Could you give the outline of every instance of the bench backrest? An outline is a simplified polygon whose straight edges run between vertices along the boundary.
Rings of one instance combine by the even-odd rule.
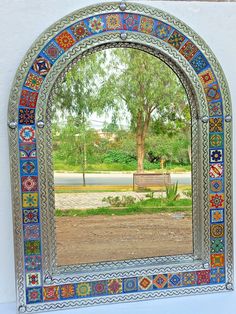
[[[144,187],[163,186],[170,185],[171,183],[171,179],[170,174],[158,174],[154,173],[138,174],[134,173],[133,176],[133,186]]]

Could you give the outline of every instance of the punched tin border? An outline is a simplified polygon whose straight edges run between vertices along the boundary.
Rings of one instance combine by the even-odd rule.
[[[204,41],[192,30],[179,20],[163,11],[139,4],[128,3],[122,8],[118,2],[96,5],[77,11],[62,19],[45,31],[29,50],[19,67],[12,88],[9,103],[9,129],[15,239],[16,278],[17,284],[17,304],[19,312],[30,312],[114,302],[131,301],[167,296],[184,295],[218,291],[233,290],[232,219],[231,139],[231,104],[228,86],[222,70],[214,55]],[[199,154],[201,159],[209,160],[207,167],[203,165],[203,179],[200,191],[203,195],[201,202],[202,206],[204,231],[201,235],[203,247],[204,264],[196,270],[193,264],[187,265],[183,262],[178,264],[187,270],[175,271],[173,265],[169,265],[168,273],[150,273],[145,266],[139,276],[109,278],[101,275],[101,280],[81,283],[71,278],[71,283],[50,285],[50,277],[46,282],[43,276],[44,260],[42,256],[45,235],[41,223],[42,216],[50,213],[49,207],[40,210],[41,203],[48,201],[48,191],[40,190],[47,165],[38,164],[37,153],[43,154],[38,145],[39,136],[43,126],[43,122],[34,119],[40,116],[37,100],[42,96],[41,88],[47,84],[51,90],[53,83],[47,80],[47,76],[60,61],[60,57],[67,54],[69,62],[75,58],[71,53],[75,47],[83,46],[87,39],[79,41],[71,26],[78,25],[89,32],[85,37],[92,39],[91,48],[96,46],[97,33],[103,34],[104,43],[109,43],[111,36],[121,36],[120,41],[126,41],[133,36],[133,42],[147,46],[147,41],[162,40],[170,59],[186,59],[198,76],[198,83],[193,83],[194,88],[197,84],[202,83],[202,92],[196,92],[200,112],[207,103],[210,113],[198,120],[199,127],[202,137],[203,153]],[[25,180],[30,181],[34,187],[33,191],[25,192]],[[25,229],[32,231],[31,238],[26,237]],[[108,17],[116,20],[114,25],[108,21]],[[205,94],[204,100],[199,101],[203,90]],[[217,160],[221,154],[215,151],[223,152],[223,159]],[[186,76],[191,80],[192,76],[185,71]],[[162,36],[163,31],[167,33],[166,38]],[[224,188],[218,193],[219,186]],[[50,248],[48,253],[50,263]],[[155,49],[159,51],[158,44]],[[98,29],[102,24],[102,29]]]

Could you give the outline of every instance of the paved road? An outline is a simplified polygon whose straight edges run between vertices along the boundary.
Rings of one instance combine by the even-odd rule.
[[[110,185],[108,186],[115,185],[132,185],[133,179],[133,175],[131,174],[117,173],[111,173],[107,174],[86,174],[86,184],[89,185],[104,185],[102,186]],[[78,173],[55,173],[54,177],[55,179],[55,185],[74,186],[78,185],[82,185],[82,174]],[[177,180],[179,184],[191,184],[191,173],[189,172],[190,173],[176,174],[171,174],[171,180],[174,184]]]

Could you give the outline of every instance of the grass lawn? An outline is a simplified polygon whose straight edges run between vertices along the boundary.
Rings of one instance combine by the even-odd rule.
[[[132,172],[136,171],[137,169],[137,165],[132,164],[108,163],[101,163],[97,164],[87,164],[86,174],[87,173],[94,173],[115,171]],[[158,173],[169,172],[175,173],[178,172],[187,172],[191,171],[191,165],[175,165],[177,164],[167,165],[164,169],[160,169],[159,165],[151,164],[150,167],[146,168],[144,167],[146,172],[147,171],[154,172]],[[61,161],[54,160],[54,170],[58,172],[82,172],[82,169],[80,165],[74,166],[76,165],[71,165],[64,163]]]
[[[72,216],[71,217],[75,216],[79,216],[83,217],[97,215],[115,215],[119,216],[121,215],[144,214],[152,214],[164,212],[177,212],[181,211],[192,212],[192,199],[181,199],[174,201],[169,201],[163,198],[154,198],[152,199],[148,199],[140,201],[134,204],[130,205],[126,207],[101,207],[94,209],[90,209],[84,210],[74,209],[64,210],[56,209],[56,217]]]
[[[133,187],[132,185],[126,186],[122,185],[118,186],[113,185],[111,186],[108,185],[104,186],[98,186],[94,185],[94,186],[90,185],[84,186],[79,185],[77,186],[62,186],[58,185],[60,186],[55,186],[55,193],[82,193],[86,192],[90,193],[95,192],[122,192],[133,191]],[[136,189],[135,192],[143,192],[147,193],[152,191],[155,192],[164,192],[166,191],[166,187],[161,186],[159,187],[148,187],[144,189]],[[179,192],[186,191],[190,191],[191,189],[191,185],[179,184],[178,186],[178,190]]]

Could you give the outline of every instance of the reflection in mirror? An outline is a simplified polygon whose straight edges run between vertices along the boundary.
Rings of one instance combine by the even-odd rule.
[[[177,76],[170,68],[157,58],[137,49],[125,48],[113,48],[94,53],[83,58],[67,73],[58,93],[53,108],[52,130],[55,192],[57,265],[71,265],[106,261],[123,260],[193,253],[192,234],[191,146],[191,116],[186,93]]]

